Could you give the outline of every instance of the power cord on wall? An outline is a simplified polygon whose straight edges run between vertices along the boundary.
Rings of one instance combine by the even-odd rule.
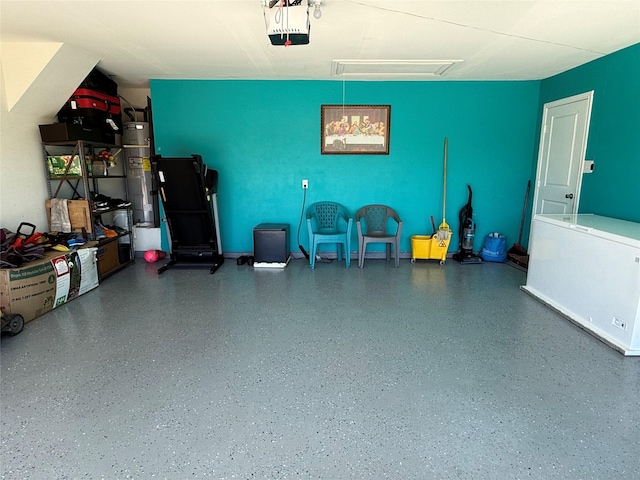
[[[308,253],[301,244],[300,241],[300,232],[303,219],[304,215],[306,200],[306,195],[307,189],[303,189],[303,200],[299,223],[297,233],[297,240],[299,249],[307,260],[311,257],[309,255]]]

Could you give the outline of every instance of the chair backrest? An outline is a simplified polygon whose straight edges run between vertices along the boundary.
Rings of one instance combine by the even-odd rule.
[[[335,233],[338,229],[338,223],[341,218],[349,225],[349,214],[345,207],[338,203],[334,202],[318,202],[311,205],[307,210],[307,220],[315,219],[315,233]]]
[[[389,218],[393,218],[399,225],[401,221],[397,213],[393,208],[380,204],[370,204],[359,209],[356,214],[356,222],[360,225],[358,225],[361,229],[361,218],[365,219],[366,229],[361,230],[367,234],[378,235],[386,234],[387,224]]]

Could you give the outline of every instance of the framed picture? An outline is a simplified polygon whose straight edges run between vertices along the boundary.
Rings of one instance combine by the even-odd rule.
[[[389,155],[390,105],[321,105],[321,154],[376,154]]]

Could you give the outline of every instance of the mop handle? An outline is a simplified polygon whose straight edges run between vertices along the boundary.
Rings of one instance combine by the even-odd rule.
[[[447,183],[446,179],[447,173],[447,168],[448,146],[448,139],[446,136],[444,139],[444,159],[443,164],[444,162],[443,189],[443,222],[445,221],[446,215],[446,187]]]

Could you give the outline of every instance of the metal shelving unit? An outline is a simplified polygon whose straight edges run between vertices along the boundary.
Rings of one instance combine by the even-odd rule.
[[[83,217],[88,219],[89,225],[74,225],[74,231],[82,231],[88,240],[98,241],[98,271],[101,280],[133,263],[135,259],[132,206],[111,206],[107,208],[97,208],[94,198],[99,194],[128,201],[127,165],[124,156],[122,147],[98,142],[78,140],[61,142],[44,142],[43,147],[46,164],[46,175],[49,198],[66,198],[72,200],[84,200],[89,213]],[[51,175],[49,167],[49,157],[71,155],[63,174],[59,176]],[[116,226],[117,237],[100,238],[96,231],[96,223]],[[109,167],[107,159],[96,161],[96,153],[103,150],[107,151],[115,161],[115,166]],[[79,176],[74,165],[76,155],[80,169]]]

